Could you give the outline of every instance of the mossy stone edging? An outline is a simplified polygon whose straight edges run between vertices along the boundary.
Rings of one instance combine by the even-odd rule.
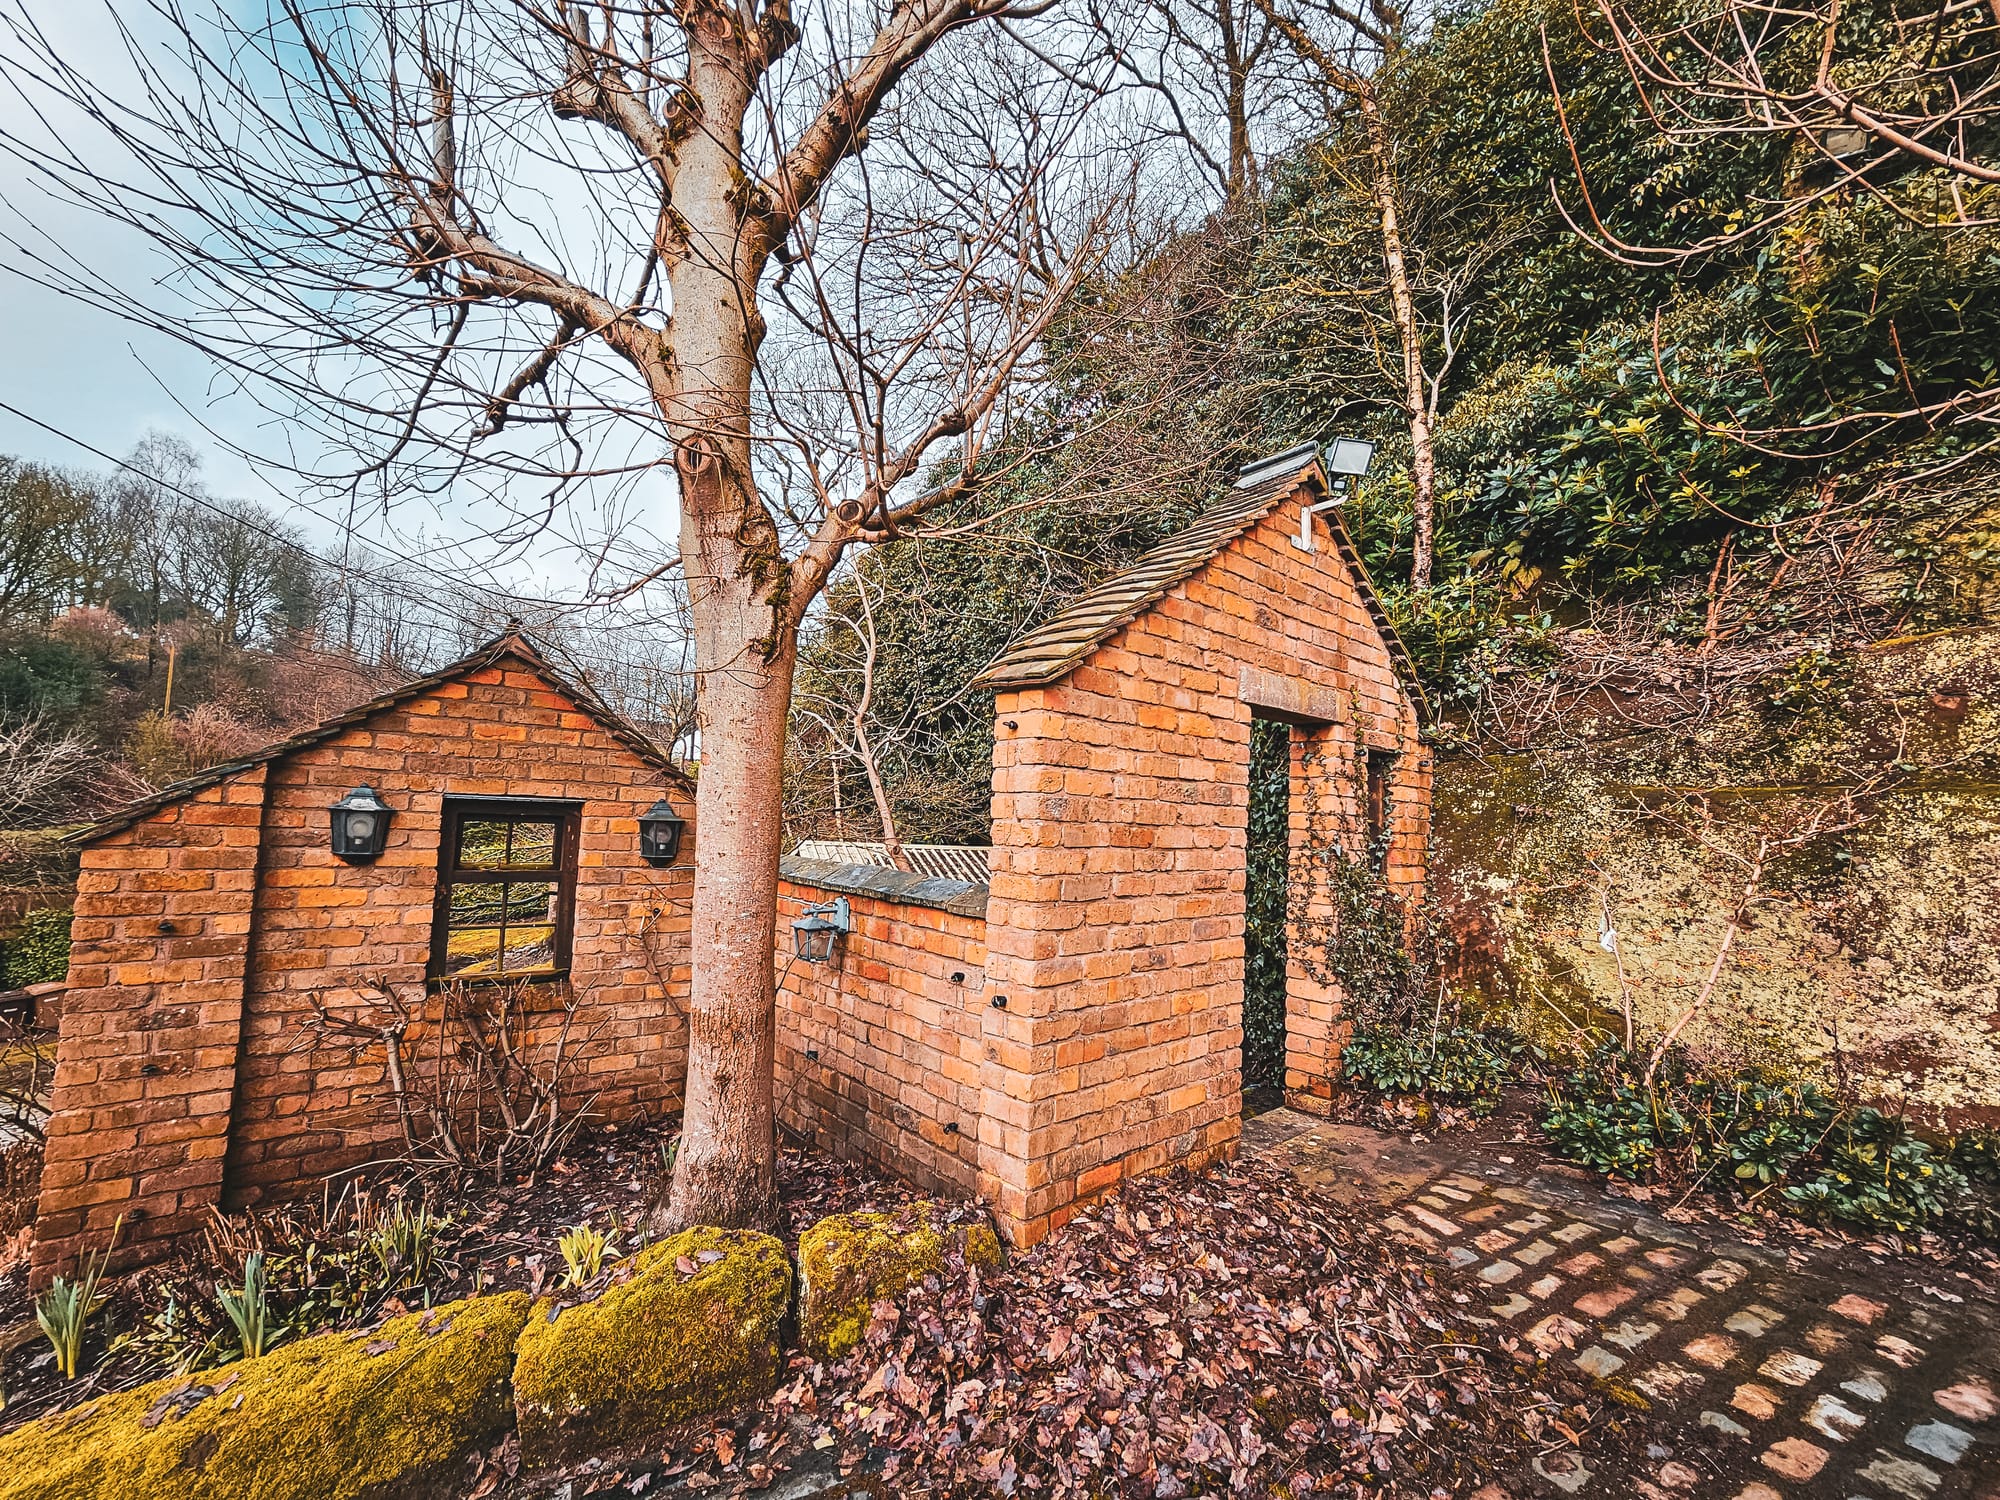
[[[874,1301],[898,1296],[944,1268],[948,1259],[957,1255],[988,1274],[1000,1268],[1001,1243],[984,1217],[963,1221],[958,1210],[921,1200],[895,1213],[863,1212],[835,1215],[819,1222],[801,1236],[798,1255],[801,1285],[800,1344],[815,1360],[839,1359],[862,1341]]]
[[[764,1234],[696,1227],[677,1234],[635,1256],[632,1275],[591,1302],[566,1308],[546,1299],[536,1304],[518,1341],[513,1394],[523,1457],[530,1467],[542,1467],[603,1448],[630,1443],[698,1417],[716,1414],[761,1398],[775,1388],[783,1364],[778,1333],[791,1302],[792,1270],[782,1242]]]
[[[462,1301],[393,1319],[372,1331],[318,1335],[278,1349],[260,1359],[154,1382],[40,1419],[0,1438],[0,1500],[344,1500],[418,1493],[426,1481],[503,1436],[510,1422],[509,1382],[515,1344],[530,1311],[527,1295],[517,1292]]]

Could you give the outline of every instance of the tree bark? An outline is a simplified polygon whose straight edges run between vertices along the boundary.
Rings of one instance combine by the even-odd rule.
[[[690,592],[701,752],[696,804],[697,859],[691,911],[689,1037],[684,1132],[657,1227],[667,1233],[694,1224],[769,1228],[776,1220],[774,1073],[776,900],[783,834],[782,776],[797,647],[790,609],[791,575],[774,522],[756,490],[751,461],[751,382],[763,326],[754,304],[764,253],[745,232],[746,205],[732,187],[742,176],[742,122],[752,99],[747,70],[728,27],[692,28],[689,81],[703,118],[680,148],[664,258],[674,306],[672,351],[650,371],[675,453],[682,508],[680,546]]]
[[[1363,118],[1371,162],[1372,183],[1394,322],[1402,357],[1402,392],[1412,444],[1413,532],[1411,584],[1414,590],[1427,590],[1431,583],[1434,549],[1435,465],[1428,386],[1424,366],[1422,340],[1406,266],[1393,147],[1373,79],[1338,59],[1273,0],[1256,0],[1260,8],[1303,57],[1319,69],[1329,84],[1354,100]],[[1392,56],[1401,48],[1403,17],[1398,9],[1379,0],[1370,5],[1373,21],[1335,0],[1329,0],[1325,10]]]
[[[898,833],[893,806],[882,777],[877,753],[867,730],[867,719],[871,708],[878,644],[865,577],[856,580],[865,633],[860,693],[853,709],[851,724],[858,756],[861,760],[882,830],[885,851],[897,870],[909,871],[911,866]]]
[[[697,843],[690,949],[692,972],[684,1133],[677,1153],[667,1201],[655,1216],[656,1227],[667,1233],[696,1223],[769,1228],[776,1220],[774,1073],[775,987],[774,950],[778,863],[782,853],[782,754],[794,660],[789,650],[759,670],[723,670],[707,673],[702,716],[703,750],[696,802]]]
[[[1255,196],[1257,190],[1255,157],[1250,136],[1248,109],[1249,66],[1245,56],[1244,40],[1238,33],[1235,0],[1217,0],[1216,15],[1222,43],[1229,156],[1226,196],[1230,206],[1240,205]]]
[[[1392,310],[1402,354],[1404,396],[1412,445],[1413,525],[1411,582],[1413,589],[1427,590],[1431,583],[1434,547],[1435,462],[1421,336],[1407,274],[1398,211],[1398,196],[1392,144],[1372,81],[1356,78],[1351,86],[1365,122],[1373,170],[1373,186]]]

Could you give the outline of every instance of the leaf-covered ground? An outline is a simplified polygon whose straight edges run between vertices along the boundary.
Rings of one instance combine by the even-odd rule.
[[[1584,1436],[1594,1444],[1625,1439],[1624,1412],[1469,1321],[1481,1308],[1437,1283],[1416,1251],[1276,1169],[1247,1161],[1200,1174],[1176,1173],[1131,1182],[989,1280],[963,1264],[896,1304],[878,1303],[865,1344],[831,1368],[794,1355],[787,1385],[744,1424],[712,1430],[665,1456],[599,1464],[568,1477],[574,1494],[691,1488],[726,1493],[763,1489],[801,1468],[851,1476],[886,1494],[947,1496],[1444,1495],[1462,1496]]]

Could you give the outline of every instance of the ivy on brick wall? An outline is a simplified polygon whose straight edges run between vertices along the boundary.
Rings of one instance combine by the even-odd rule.
[[[1305,755],[1305,783],[1311,790],[1305,812],[1306,832],[1292,872],[1289,903],[1296,958],[1316,982],[1340,987],[1350,1017],[1360,1024],[1410,1022],[1430,987],[1430,965],[1421,962],[1408,940],[1414,927],[1406,903],[1384,878],[1382,850],[1368,846],[1342,789],[1362,787],[1366,777],[1366,748],[1357,744],[1347,752],[1309,748]],[[1384,824],[1393,825],[1392,807]]]
[[[69,964],[72,911],[67,908],[46,908],[29,913],[13,936],[0,946],[0,988],[16,989],[39,983],[62,981],[66,976]]]
[[[1432,1027],[1439,998],[1443,929],[1427,902],[1415,909],[1384,878],[1386,847],[1368,846],[1355,828],[1344,790],[1365,783],[1365,748],[1305,751],[1306,834],[1295,856],[1290,851],[1290,730],[1282,723],[1259,720],[1252,723],[1246,906],[1243,1071],[1245,1089],[1282,1085],[1284,1068],[1286,965],[1294,956],[1314,980],[1342,990],[1348,1016],[1363,1032],[1401,1032]]]

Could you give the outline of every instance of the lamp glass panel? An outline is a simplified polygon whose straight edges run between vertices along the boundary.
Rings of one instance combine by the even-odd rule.
[[[1327,450],[1326,465],[1329,472],[1337,475],[1358,476],[1366,472],[1376,445],[1368,440],[1341,438],[1334,441]]]
[[[346,837],[350,847],[365,847],[371,839],[376,829],[377,819],[375,813],[365,812],[355,812],[346,815]]]

